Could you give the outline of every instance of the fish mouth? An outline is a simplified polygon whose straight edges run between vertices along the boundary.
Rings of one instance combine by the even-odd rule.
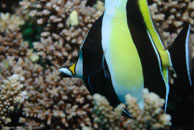
[[[70,78],[72,76],[69,76],[69,75],[62,72],[60,72],[59,76],[60,74],[60,77]]]
[[[69,78],[67,77],[72,77],[72,76],[66,73],[65,73],[63,69],[66,69],[64,70],[69,71],[68,68],[69,67],[63,67],[65,66],[62,67],[58,69],[60,73],[60,75],[59,73],[60,77],[64,77]]]

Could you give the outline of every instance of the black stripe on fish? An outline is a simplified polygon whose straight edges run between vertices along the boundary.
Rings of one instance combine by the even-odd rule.
[[[161,74],[159,63],[156,52],[152,45],[151,40],[148,35],[146,26],[142,15],[139,8],[138,4],[136,0],[129,0],[126,7],[127,11],[127,17],[129,30],[131,34],[133,41],[137,49],[138,53],[140,57],[141,62],[143,69],[144,83],[144,87],[149,89],[151,91],[156,93],[162,97],[163,98],[165,98],[166,90],[165,83]],[[161,63],[161,57],[159,60],[160,60]]]
[[[106,61],[102,61],[104,60],[103,57],[102,41],[101,32],[102,24],[102,20],[103,16],[101,16],[93,25],[89,32],[81,49],[82,50],[83,58],[83,77],[85,84],[88,89],[92,94],[97,93],[98,93],[106,97],[110,103],[113,107],[116,107],[120,102],[114,90],[112,83],[110,74],[107,66]],[[107,79],[105,76],[105,70],[106,72],[106,76],[107,74],[109,75]],[[105,62],[104,63],[102,66],[102,62]],[[103,67],[107,69],[104,70]]]

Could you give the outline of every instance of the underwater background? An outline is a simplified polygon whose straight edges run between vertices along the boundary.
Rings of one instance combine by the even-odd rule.
[[[171,85],[167,112],[165,113],[163,107],[164,99],[146,89],[143,92],[144,102],[144,110],[141,110],[138,106],[135,98],[129,95],[126,96],[127,108],[135,119],[129,119],[120,115],[125,104],[121,104],[114,109],[109,105],[107,100],[102,96],[98,94],[90,95],[84,84],[80,79],[74,78],[61,78],[58,68],[64,65],[70,65],[75,61],[78,56],[78,50],[92,24],[102,15],[104,8],[104,0],[1,0],[0,3],[0,129],[7,130],[15,129],[22,130],[35,129],[48,130],[52,129],[71,130],[90,130],[94,129],[99,130],[185,130],[194,130],[194,86],[186,86],[175,79],[171,78]],[[194,0],[148,0],[151,13],[167,47],[170,46],[184,25],[184,23],[190,23],[191,27],[190,43],[194,44]],[[189,49],[194,50],[194,46]],[[194,51],[191,56],[194,57]]]

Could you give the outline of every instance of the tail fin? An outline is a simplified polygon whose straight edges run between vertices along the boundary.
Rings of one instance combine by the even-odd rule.
[[[175,40],[171,47],[169,49],[173,66],[174,69],[177,74],[179,80],[181,80],[184,84],[189,85],[191,86],[192,84],[191,78],[192,66],[191,52],[190,48],[191,49],[189,41],[190,30],[191,26],[190,24],[186,24]]]

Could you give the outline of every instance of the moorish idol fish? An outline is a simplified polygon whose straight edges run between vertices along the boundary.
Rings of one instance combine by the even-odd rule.
[[[83,79],[87,88],[91,94],[98,93],[106,97],[114,108],[120,103],[125,103],[125,97],[127,93],[137,98],[137,102],[142,109],[144,102],[142,95],[143,88],[148,88],[149,90],[158,94],[165,99],[165,111],[166,109],[170,87],[169,82],[169,73],[171,69],[177,74],[180,79],[189,85],[192,85],[191,76],[191,65],[189,49],[189,36],[191,25],[186,24],[175,40],[172,46],[168,49],[166,49],[150,15],[147,0],[105,0],[105,10],[103,14],[93,25],[89,31],[80,49],[78,59],[76,63],[68,67],[61,67],[59,71],[69,76],[74,76]],[[130,115],[125,108],[122,112],[130,117]]]

